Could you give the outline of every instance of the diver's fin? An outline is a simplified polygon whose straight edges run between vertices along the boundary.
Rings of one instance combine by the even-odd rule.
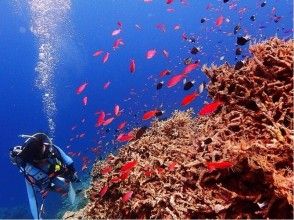
[[[76,193],[73,187],[71,181],[69,184],[69,189],[68,193],[69,199],[72,204],[73,205],[75,201],[76,195]]]

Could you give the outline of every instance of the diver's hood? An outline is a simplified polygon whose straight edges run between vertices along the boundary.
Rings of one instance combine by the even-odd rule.
[[[46,134],[42,133],[37,133],[31,136],[27,135],[23,135],[21,136],[27,138],[23,145],[23,149],[20,155],[24,161],[29,162],[33,162],[48,158],[48,156],[51,151],[52,146],[52,142],[51,140]]]

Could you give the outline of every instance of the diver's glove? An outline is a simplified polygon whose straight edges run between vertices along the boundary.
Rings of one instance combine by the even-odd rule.
[[[80,182],[79,178],[78,180],[77,172],[75,170],[73,163],[67,166],[63,175],[65,179],[71,182]]]

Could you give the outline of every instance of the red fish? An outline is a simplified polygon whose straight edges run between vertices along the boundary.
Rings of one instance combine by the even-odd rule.
[[[167,59],[169,56],[169,55],[168,51],[164,50],[163,49],[163,54]]]
[[[189,64],[184,68],[183,73],[183,74],[187,74],[194,70],[195,69],[199,66],[200,62],[196,62],[198,63],[193,63]]]
[[[110,181],[110,182],[115,183],[117,183],[121,181],[122,180],[118,177],[113,177]]]
[[[112,36],[114,36],[118,35],[121,31],[121,29],[117,29],[112,32]]]
[[[124,134],[120,134],[117,138],[116,140],[120,142],[125,142],[130,141],[135,138],[134,137],[134,136],[132,132],[131,132]]]
[[[100,172],[103,176],[104,175],[110,173],[112,171],[112,167],[111,166],[107,166],[103,168],[102,168]]]
[[[168,170],[170,171],[174,171],[175,167],[177,164],[176,162],[171,162],[168,166]]]
[[[149,59],[150,59],[154,57],[156,53],[156,49],[150,49],[152,50],[148,50],[146,53],[146,58]]]
[[[108,186],[106,185],[100,190],[99,195],[101,197],[103,197],[107,191],[108,190]]]
[[[135,61],[136,60],[132,59],[131,58],[129,68],[131,73],[134,73],[135,71],[136,66]]]
[[[76,94],[80,94],[84,91],[88,84],[89,83],[84,83],[80,85],[76,90]]]
[[[163,32],[166,32],[166,26],[163,24],[158,24],[157,23],[156,28]]]
[[[193,93],[186,95],[183,99],[181,103],[182,106],[185,106],[189,104],[194,100],[195,100],[198,95],[198,93],[194,92]]]
[[[178,84],[185,76],[185,75],[181,73],[182,74],[178,74],[172,77],[167,83],[167,87],[170,88]]]
[[[183,40],[188,40],[188,38],[185,32],[184,34],[183,32],[182,37]]]
[[[119,124],[117,129],[120,130],[124,128],[126,126],[127,122],[123,122]]]
[[[122,167],[121,166],[120,172],[124,172],[128,171],[132,169],[137,165],[137,161],[135,160],[133,161],[126,162]]]
[[[151,110],[149,111],[144,113],[143,118],[143,120],[148,120],[156,116],[156,114],[160,111],[158,110]]]
[[[103,122],[103,126],[106,126],[110,124],[114,119],[114,117],[110,117],[112,118],[109,118]]]
[[[117,24],[119,28],[122,28],[122,22],[120,21],[118,21]]]
[[[173,1],[174,0],[166,0],[166,4],[171,4]]]
[[[83,98],[83,103],[86,107],[88,101],[88,97],[87,96]]]
[[[115,49],[119,48],[120,45],[124,45],[124,43],[122,39],[120,37],[119,39],[115,40],[113,44],[113,49]]]
[[[103,63],[106,63],[108,61],[110,53],[109,52],[105,52],[107,53],[104,55],[102,62],[103,60]]]
[[[180,28],[180,24],[179,26],[178,24],[174,26],[174,30],[179,30]]]
[[[214,102],[204,105],[200,111],[199,110],[199,115],[204,116],[204,115],[208,115],[212,113],[217,110],[218,107],[224,103],[220,101],[214,101]]]
[[[160,72],[160,77],[163,77],[170,74],[171,72],[171,71],[167,69]]]
[[[104,52],[101,50],[96,51],[93,55],[95,57],[96,57],[102,54]]]
[[[109,86],[111,82],[109,81],[107,82],[103,85],[104,90],[105,88],[106,90]]]
[[[212,171],[216,169],[223,169],[232,167],[234,165],[230,162],[228,161],[224,161],[222,162],[207,162],[206,164],[206,168],[207,166],[208,170]]]
[[[130,172],[130,169],[129,171],[123,172],[120,173],[120,177],[119,177],[121,181],[122,181],[126,180],[129,176]]]
[[[217,27],[218,26],[221,26],[224,20],[224,18],[225,17],[221,16],[217,18],[215,23]]]
[[[117,116],[121,115],[120,114],[120,109],[119,105],[115,105],[114,110],[114,114]]]
[[[103,124],[104,122],[105,116],[105,112],[101,111],[103,112],[98,113],[100,114],[97,121],[96,126],[99,126]]]
[[[133,195],[133,191],[129,191],[127,192],[122,196],[122,200],[123,202],[127,202],[132,196]]]

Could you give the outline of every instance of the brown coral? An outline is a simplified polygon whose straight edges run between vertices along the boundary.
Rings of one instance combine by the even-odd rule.
[[[223,107],[212,116],[192,118],[192,111],[184,112],[175,112],[171,118],[165,121],[157,121],[138,139],[123,147],[116,156],[111,155],[104,161],[97,163],[92,170],[93,182],[87,192],[90,202],[85,208],[76,213],[67,213],[63,218],[202,218],[293,218],[293,143],[293,41],[284,41],[274,38],[264,42],[250,47],[253,57],[246,60],[244,65],[239,71],[226,64],[219,67],[204,67],[203,71],[210,77],[209,93],[213,99],[224,102]],[[225,161],[231,161],[234,165],[231,169],[208,171],[205,165],[207,161]],[[112,183],[111,178],[120,178],[120,167],[128,161],[138,161],[134,169],[129,172],[125,180]],[[127,202],[123,202],[121,198],[124,192],[133,191],[132,198]],[[108,174],[101,175],[100,170],[106,166],[113,166],[113,171]],[[103,197],[99,197],[99,192],[106,183],[110,186]]]

